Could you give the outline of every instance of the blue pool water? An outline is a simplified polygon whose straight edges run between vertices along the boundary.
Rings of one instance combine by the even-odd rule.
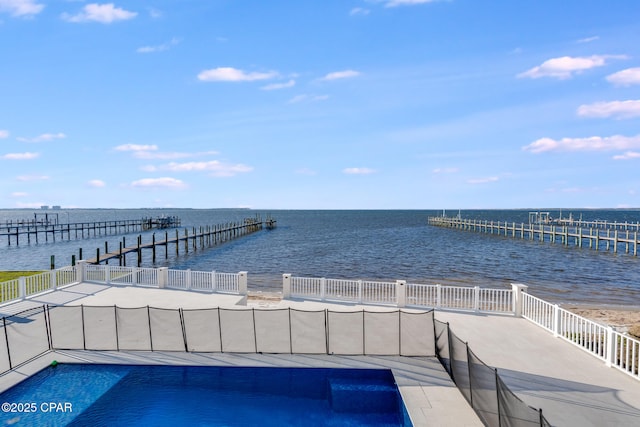
[[[2,404],[1,425],[74,426],[175,425],[206,426],[410,426],[411,424],[390,371],[373,369],[275,368],[100,365],[59,364],[44,370],[3,393],[0,398]]]

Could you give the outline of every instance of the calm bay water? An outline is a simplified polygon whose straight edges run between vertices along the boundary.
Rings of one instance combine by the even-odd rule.
[[[159,248],[155,266],[206,271],[213,270],[224,272],[248,271],[250,290],[281,291],[282,273],[290,273],[301,276],[386,280],[404,279],[410,282],[501,287],[516,282],[528,284],[531,294],[556,302],[640,306],[640,258],[629,254],[607,252],[561,245],[487,235],[480,233],[446,229],[427,225],[428,216],[441,215],[443,211],[320,211],[219,209],[214,210],[175,209],[74,210],[48,211],[49,215],[57,214],[61,223],[99,221],[175,215],[181,218],[183,228],[214,225],[260,215],[263,219],[271,214],[279,223],[275,230],[264,230],[211,248],[199,249],[175,256],[174,246],[170,246],[166,260],[163,248]],[[18,247],[14,242],[9,246],[5,237],[0,243],[0,270],[45,270],[49,268],[51,255],[55,256],[56,267],[68,266],[81,247],[85,258],[95,257],[96,247],[104,251],[105,240],[113,251],[124,237],[120,234],[98,236],[85,239],[60,240],[45,242],[27,244],[24,237]],[[571,213],[577,219],[639,222],[640,210],[574,210],[561,212],[566,217]],[[464,218],[528,222],[528,210],[464,210],[459,213]],[[0,221],[34,218],[34,210],[0,210]],[[144,242],[150,242],[153,232],[124,234],[127,244],[131,246],[142,233]],[[144,251],[143,266],[152,267],[151,251]],[[156,237],[163,240],[165,231],[155,230]],[[128,258],[128,265],[135,265],[135,254]],[[448,215],[457,215],[459,211],[448,211]],[[560,212],[552,211],[555,218]]]

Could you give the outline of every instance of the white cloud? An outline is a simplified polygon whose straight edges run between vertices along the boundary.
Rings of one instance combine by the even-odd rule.
[[[141,149],[133,151],[133,156],[140,159],[151,160],[157,159],[158,160],[170,160],[187,158],[194,157],[213,155],[218,155],[219,153],[215,151],[199,152],[194,153],[180,152],[156,152],[152,150],[147,150]],[[158,147],[154,146],[152,147],[156,147],[154,150]]]
[[[166,43],[158,45],[152,46],[144,46],[137,49],[136,48],[136,52],[141,53],[152,53],[166,51],[180,43],[180,39],[174,38],[172,40]]]
[[[460,170],[457,168],[437,168],[432,170],[432,173],[436,174],[443,173],[456,173]]]
[[[640,84],[640,67],[636,67],[623,70],[612,74],[606,77],[607,80],[612,83],[619,86],[628,86],[636,84]]]
[[[266,91],[283,89],[288,88],[295,86],[295,80],[292,79],[287,82],[281,83],[275,83],[271,84],[261,87],[262,90],[266,90]]]
[[[295,96],[288,101],[289,104],[293,104],[303,102],[309,102],[324,101],[330,98],[329,97],[328,95],[314,95],[302,94],[300,95]]]
[[[29,194],[25,192],[12,192],[11,195],[11,197],[27,197]]]
[[[600,37],[598,36],[590,36],[592,37],[588,37],[577,40],[577,43],[581,43],[579,44],[585,43],[589,43],[594,41],[599,40]]]
[[[158,146],[156,145],[150,145],[128,144],[124,144],[118,146],[114,148],[116,151],[153,151],[158,150]]]
[[[181,180],[169,177],[163,177],[159,178],[144,178],[139,180],[133,181],[130,185],[135,188],[148,189],[182,189],[187,188],[187,185]]]
[[[148,10],[150,18],[158,19],[162,17],[164,15],[162,11],[158,9],[153,8],[149,8]]]
[[[34,15],[40,13],[44,9],[45,5],[36,3],[34,0],[0,0],[0,12],[6,12],[16,17]]]
[[[88,181],[87,184],[89,187],[96,188],[101,188],[106,187],[106,183],[103,181],[98,179],[95,179]]]
[[[8,160],[29,160],[34,159],[40,156],[40,153],[24,152],[26,153],[9,153],[2,156],[0,158]]]
[[[412,5],[425,4],[434,2],[439,0],[389,0],[385,2],[385,7],[389,7],[408,6]]]
[[[174,172],[209,172],[210,176],[223,177],[229,177],[234,176],[240,173],[252,172],[253,168],[243,164],[228,164],[215,160],[210,161],[178,163],[172,162],[166,165],[159,167],[160,170],[166,170]]]
[[[353,70],[345,70],[343,71],[331,72],[324,76],[321,80],[328,81],[336,80],[340,79],[349,78],[355,77],[361,75],[361,73],[357,71]]]
[[[9,137],[9,132],[5,130],[0,130],[0,139],[4,139]]]
[[[628,100],[624,101],[599,102],[591,104],[582,105],[578,108],[577,113],[579,116],[590,117],[597,117],[602,118],[609,117],[613,117],[621,119],[631,118],[640,116],[640,100]]]
[[[40,181],[49,180],[50,178],[49,176],[45,175],[22,175],[15,178],[19,181],[27,182],[34,181]]]
[[[296,174],[311,176],[313,176],[317,175],[317,172],[311,169],[307,168],[300,168],[295,171]]]
[[[555,140],[551,138],[540,138],[522,149],[534,153],[540,153],[550,151],[602,151],[625,150],[640,148],[640,135],[629,137],[618,135],[607,137],[596,136],[584,138],[563,138],[559,140]]]
[[[346,174],[353,175],[366,175],[375,173],[376,171],[373,169],[368,168],[364,167],[355,167],[353,168],[344,168],[342,172]]]
[[[469,179],[467,182],[470,184],[483,184],[488,183],[495,182],[499,181],[499,177],[493,176],[491,177],[480,178],[474,179]]]
[[[368,15],[370,12],[370,10],[368,9],[357,7],[353,8],[352,8],[349,14],[352,16],[357,15]]]
[[[45,133],[33,138],[28,138],[20,137],[16,139],[22,142],[34,142],[32,143],[41,142],[47,142],[52,141],[58,139],[63,139],[67,136],[63,133],[59,133],[53,134],[49,133]]]
[[[606,65],[607,59],[625,59],[627,56],[619,55],[593,55],[589,57],[570,57],[568,56],[550,59],[537,66],[517,75],[520,78],[530,78],[551,77],[561,79],[567,79],[573,77],[574,74],[578,74],[585,70]]]
[[[640,159],[640,152],[628,151],[621,155],[617,155],[613,156],[614,161],[615,160],[623,160],[636,159]]]
[[[40,202],[36,202],[24,203],[18,202],[20,203],[16,203],[16,207],[24,209],[36,209],[46,204],[47,203]]]
[[[198,79],[202,81],[213,82],[236,82],[255,81],[272,79],[278,76],[278,73],[272,71],[268,72],[246,72],[242,70],[230,67],[219,67],[214,69],[204,70],[198,74]]]
[[[137,16],[137,13],[124,10],[124,9],[115,7],[113,3],[101,4],[93,3],[85,6],[82,11],[75,15],[63,14],[62,17],[66,21],[75,23],[88,22],[97,22],[107,24],[118,21],[133,19]]]

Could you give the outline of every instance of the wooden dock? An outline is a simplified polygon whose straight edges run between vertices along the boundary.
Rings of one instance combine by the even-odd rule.
[[[46,242],[50,240],[55,242],[57,238],[64,241],[66,235],[67,240],[89,238],[101,235],[129,233],[139,231],[179,227],[181,222],[177,216],[166,217],[146,218],[131,220],[118,220],[91,222],[59,223],[57,219],[40,219],[8,221],[0,224],[0,238],[7,236],[7,245],[11,246],[13,240],[16,246],[20,244],[20,238],[25,239],[29,244],[33,241],[38,244],[42,234]]]
[[[136,244],[127,247],[124,239],[120,242],[118,250],[110,252],[105,241],[105,251],[101,254],[100,248],[97,248],[95,257],[85,261],[94,264],[107,263],[111,260],[117,259],[120,266],[126,266],[126,254],[137,253],[137,267],[142,264],[142,250],[152,250],[152,261],[156,263],[158,248],[164,247],[164,258],[168,259],[169,246],[174,244],[176,256],[180,254],[181,246],[184,253],[189,253],[190,249],[194,251],[199,247],[203,248],[208,247],[246,235],[264,229],[274,229],[277,221],[271,217],[264,221],[257,217],[255,218],[247,218],[243,221],[196,228],[186,229],[181,232],[175,229],[175,233],[164,232],[164,238],[160,240],[156,238],[156,233],[153,234],[151,242],[143,243],[142,236],[138,236]]]
[[[580,221],[573,225],[540,224],[532,223],[522,223],[466,219],[455,217],[429,217],[427,222],[431,225],[470,231],[482,232],[493,235],[509,237],[568,245],[573,244],[579,248],[588,247],[596,250],[603,249],[607,251],[631,253],[637,257],[640,242],[638,234],[639,224],[595,221],[591,222]]]

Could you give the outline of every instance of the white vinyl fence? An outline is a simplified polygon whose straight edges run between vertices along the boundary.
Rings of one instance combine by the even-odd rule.
[[[400,307],[410,306],[415,307],[436,308],[482,312],[514,313],[514,289],[492,289],[476,287],[462,287],[419,284],[408,284],[404,281],[388,282],[318,278],[294,277],[287,273],[283,277],[283,296],[287,298],[316,299],[324,301],[342,301],[366,304],[375,304],[392,305]]]
[[[214,271],[173,270],[165,267],[157,268],[122,267],[117,266],[84,264],[80,270],[84,275],[79,277],[78,281],[115,285],[146,286],[150,287],[225,293],[247,295],[247,272],[231,273],[222,273]]]
[[[171,270],[167,268],[150,268],[128,267],[80,263],[75,266],[70,266],[0,283],[0,305],[19,301],[46,292],[50,292],[62,287],[83,282],[111,285],[140,286],[159,288],[166,288],[246,295],[247,291],[247,272],[231,273],[224,273],[212,271],[206,272],[186,270]]]
[[[283,274],[283,297],[384,305],[399,307],[432,308],[473,312],[511,314],[526,319],[586,351],[634,378],[639,379],[640,340],[618,332],[609,327],[577,315],[527,293],[527,286],[513,283],[511,289],[497,289],[419,284],[409,284],[401,280],[389,282],[319,278],[294,277],[290,274]],[[0,304],[17,301],[75,283],[87,282],[119,286],[140,286],[247,295],[247,272],[223,273],[212,271],[171,270],[167,268],[147,268],[92,265],[82,262],[77,265],[0,283]]]
[[[51,291],[63,286],[78,282],[77,277],[76,268],[69,266],[57,270],[53,270],[30,276],[23,277],[0,283],[0,304],[16,301],[42,293]]]
[[[290,277],[291,289],[290,297],[295,297],[337,301],[347,301],[364,303],[397,305],[397,300],[396,291],[397,283],[391,282],[379,282],[371,281],[316,278]]]
[[[640,353],[640,341],[629,336],[615,331],[612,327],[603,325],[575,314],[527,293],[522,293],[522,316],[532,322],[554,334],[554,336],[561,338],[579,347],[606,362],[608,366],[612,366],[640,380],[638,360]]]

